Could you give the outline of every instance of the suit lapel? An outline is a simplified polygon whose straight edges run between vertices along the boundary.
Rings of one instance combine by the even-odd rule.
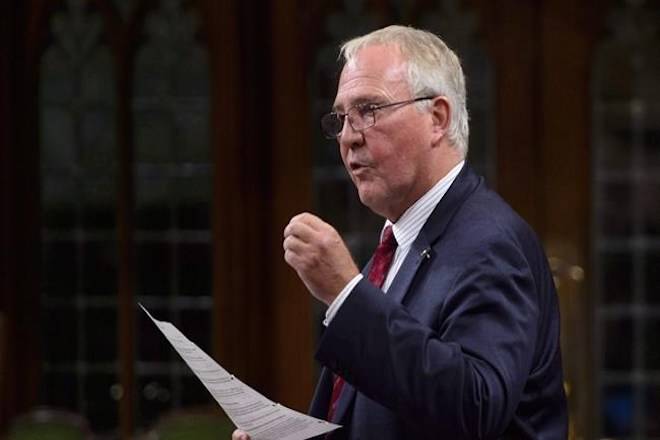
[[[347,382],[345,382],[342,389],[341,394],[337,403],[337,407],[333,418],[330,422],[340,424],[342,424],[342,421],[348,410],[351,406],[354,400],[356,393],[355,388]]]
[[[331,396],[333,379],[332,378],[333,373],[327,368],[323,366],[308,413],[316,418],[325,419],[327,416],[329,403]]]
[[[430,247],[427,240],[420,240],[419,236],[413,243],[407,256],[391,284],[386,294],[395,301],[401,303],[415,275],[419,268],[430,256]]]
[[[435,208],[414,242],[405,260],[387,292],[395,301],[402,302],[417,271],[428,260],[433,258],[432,246],[440,237],[458,208],[469,195],[482,183],[482,179],[475,174],[470,167],[466,164],[461,171],[445,195]],[[332,387],[332,372],[324,366],[309,413],[318,418],[326,418]],[[332,422],[341,424],[355,399],[356,391],[352,385],[345,382]],[[371,259],[364,268],[361,273],[366,277],[372,262]]]
[[[409,290],[410,285],[420,267],[434,257],[432,245],[440,238],[456,212],[466,198],[482,183],[482,179],[477,176],[467,163],[456,178],[447,192],[434,209],[413,243],[409,252],[388,290],[387,295],[400,304]]]
[[[322,419],[326,419],[333,386],[333,372],[329,369],[324,367],[321,372],[317,387],[308,412],[311,416]],[[353,402],[356,392],[355,388],[345,381],[342,390],[332,422],[341,424],[341,422]]]

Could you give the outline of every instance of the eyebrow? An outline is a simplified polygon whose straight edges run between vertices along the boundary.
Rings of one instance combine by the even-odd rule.
[[[352,108],[359,105],[375,103],[379,101],[384,99],[382,95],[366,95],[360,96],[350,102],[348,109]],[[331,111],[335,113],[340,113],[340,107],[335,104],[332,108]]]

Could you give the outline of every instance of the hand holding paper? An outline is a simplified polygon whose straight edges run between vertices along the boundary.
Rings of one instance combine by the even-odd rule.
[[[168,340],[226,413],[233,423],[241,430],[249,434],[251,440],[303,440],[335,430],[341,426],[311,417],[283,406],[268,399],[240,381],[214,361],[211,357],[189,340],[171,323],[154,319],[144,307],[139,305]]]

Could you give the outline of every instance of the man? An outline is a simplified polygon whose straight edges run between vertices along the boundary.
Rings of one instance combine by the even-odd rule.
[[[342,239],[332,226],[308,212],[293,217],[284,230],[284,259],[295,270],[312,295],[329,306],[316,357],[324,367],[309,413],[344,426],[330,435],[331,439],[464,439],[471,438],[560,439],[567,437],[566,403],[562,385],[557,298],[544,253],[532,229],[465,164],[468,130],[464,77],[457,57],[439,38],[427,32],[399,26],[391,26],[345,43],[341,52],[345,62],[332,112],[321,120],[325,134],[337,139],[344,164],[364,204],[386,219],[381,243],[363,274],[359,273]],[[233,439],[249,438],[236,430]]]

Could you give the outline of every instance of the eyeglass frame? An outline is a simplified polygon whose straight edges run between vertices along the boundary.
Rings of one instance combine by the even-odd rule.
[[[377,105],[366,103],[357,104],[348,109],[345,113],[334,112],[330,112],[323,115],[320,120],[321,131],[325,138],[330,139],[338,139],[343,131],[347,119],[351,128],[355,131],[361,133],[376,125],[376,111],[379,110],[399,105],[402,106],[426,100],[434,99],[437,96],[425,96],[407,100]],[[353,125],[352,118],[348,115],[356,109],[362,111],[366,115],[370,113],[373,122],[361,128],[357,128]],[[327,120],[332,117],[336,117],[341,122],[340,127],[336,134],[332,135],[324,126],[324,120]],[[366,118],[360,117],[364,120]]]

